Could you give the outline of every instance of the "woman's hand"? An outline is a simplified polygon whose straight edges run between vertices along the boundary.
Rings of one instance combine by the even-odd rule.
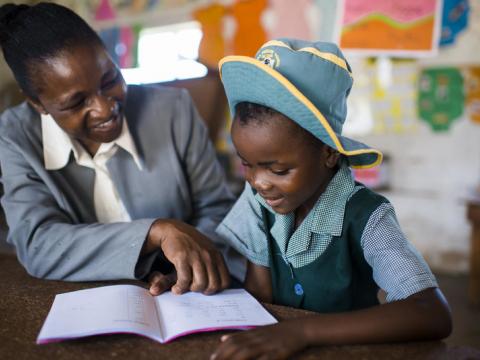
[[[142,253],[146,254],[158,249],[162,250],[166,258],[175,266],[176,274],[163,275],[157,272],[152,274],[149,280],[151,294],[157,295],[171,287],[172,292],[179,294],[189,291],[202,292],[206,294],[212,294],[228,287],[230,282],[230,276],[222,256],[209,239],[191,226],[176,220],[163,220],[159,219],[154,222],[147,237]]]
[[[211,357],[210,360],[221,360],[225,359],[232,360],[261,359],[287,359],[293,354],[301,350],[307,346],[306,338],[302,332],[301,327],[296,325],[302,325],[297,321],[286,321],[273,325],[260,327],[256,329],[234,334],[225,335],[221,337],[221,344]]]
[[[150,274],[148,281],[150,294],[154,296],[160,295],[162,293],[171,289],[175,284],[177,280],[176,271],[169,274],[165,274],[155,271]]]

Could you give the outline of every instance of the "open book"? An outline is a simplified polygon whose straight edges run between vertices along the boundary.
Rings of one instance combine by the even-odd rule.
[[[174,295],[170,291],[158,296],[151,296],[147,289],[133,285],[113,285],[65,293],[56,295],[51,309],[37,339],[37,344],[41,344],[100,334],[123,333],[132,333],[145,336],[162,343],[170,341],[178,337],[197,332],[212,331],[224,329],[246,329],[262,325],[272,324],[277,322],[262,306],[256,299],[243,289],[232,289],[210,296],[191,292],[181,295]]]

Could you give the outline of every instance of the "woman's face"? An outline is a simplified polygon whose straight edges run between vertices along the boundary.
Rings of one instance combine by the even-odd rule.
[[[31,75],[33,83],[36,87],[38,99],[29,99],[32,104],[39,112],[51,115],[62,129],[68,134],[79,141],[92,155],[96,153],[101,143],[106,143],[114,140],[121,134],[124,106],[126,95],[126,85],[120,71],[103,47],[96,45],[89,46],[77,46],[62,52],[32,68],[36,72]]]

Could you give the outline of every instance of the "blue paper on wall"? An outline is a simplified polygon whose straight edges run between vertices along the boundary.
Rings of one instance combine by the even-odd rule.
[[[468,19],[470,8],[468,0],[443,0],[442,27],[440,42],[440,46],[448,45],[454,43],[458,34],[462,31],[467,28],[468,24]]]

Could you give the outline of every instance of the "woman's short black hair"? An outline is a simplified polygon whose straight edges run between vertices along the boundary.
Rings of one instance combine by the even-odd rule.
[[[32,66],[45,61],[74,46],[83,45],[103,45],[97,33],[79,16],[71,10],[63,6],[52,3],[43,2],[32,6],[24,5],[7,4],[0,7],[0,44],[5,60],[12,71],[19,85],[27,96],[36,99],[36,90],[31,78]]]

